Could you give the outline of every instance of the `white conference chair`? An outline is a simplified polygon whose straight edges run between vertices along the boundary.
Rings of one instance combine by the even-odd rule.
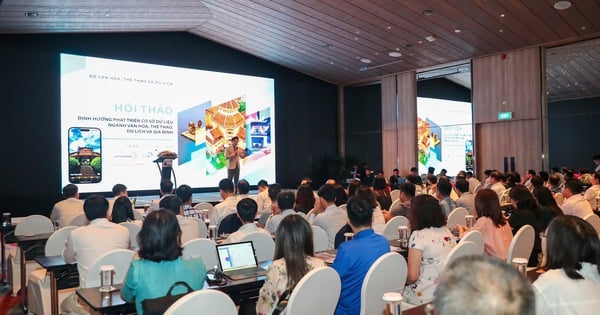
[[[338,206],[338,208],[343,209],[341,210],[347,211],[347,204],[340,204],[342,205]]]
[[[316,252],[328,250],[329,242],[328,236],[325,230],[319,226],[311,225],[313,236],[314,251]]]
[[[196,219],[198,222],[199,229],[200,233],[200,238],[207,238],[209,237],[208,232],[208,228],[205,221],[204,220],[200,218],[196,218]]]
[[[55,256],[62,255],[65,245],[67,239],[72,230],[76,229],[76,226],[66,226],[54,232],[48,239],[45,245],[45,256]]]
[[[205,315],[237,315],[238,313],[236,306],[232,299],[226,294],[218,290],[206,289],[192,292],[184,296],[171,305],[164,313],[166,315],[181,315],[196,314],[200,312]]]
[[[382,298],[383,294],[387,292],[395,292],[402,293],[407,277],[407,263],[403,256],[395,252],[391,252],[385,254],[376,260],[370,268],[365,276],[361,289],[361,300],[360,315],[381,315],[385,314],[387,304]]]
[[[135,253],[134,251],[125,249],[117,249],[108,252],[96,259],[91,265],[85,275],[80,274],[80,287],[83,288],[100,287],[100,269],[102,265],[113,265],[114,267],[113,284],[119,284],[124,282],[124,281],[131,262]]]
[[[483,255],[484,251],[484,241],[482,233],[476,230],[471,230],[466,233],[463,236],[460,240],[459,243],[469,241],[474,243],[477,247],[477,254],[479,255]]]
[[[585,220],[592,225],[592,226],[600,236],[600,217],[597,215],[593,213],[589,214],[583,219]]]
[[[479,182],[473,189],[472,193],[475,194],[480,190],[482,189],[483,185],[483,183]]]
[[[470,213],[463,207],[457,207],[450,212],[447,219],[447,227],[452,229],[453,228],[458,224],[463,225],[461,226],[466,226],[466,216]]]
[[[390,240],[398,239],[399,238],[398,231],[398,227],[401,226],[408,226],[410,229],[410,224],[408,218],[407,218],[403,216],[394,216],[386,223],[384,227],[383,236]]]
[[[210,218],[214,209],[214,206],[211,204],[207,202],[200,202],[193,206],[194,209],[199,211],[203,211],[207,210],[208,214],[207,218]]]
[[[73,218],[71,221],[66,224],[63,225],[66,226],[74,226],[78,227],[88,225],[89,223],[89,221],[84,213],[81,213]]]
[[[507,189],[505,189],[500,196],[500,204],[502,205],[506,205],[511,204],[510,198],[509,195],[511,189],[509,188]]]
[[[182,257],[185,259],[198,258],[202,259],[207,271],[218,265],[218,260],[216,250],[216,245],[214,241],[210,239],[204,238],[199,238],[197,239],[193,239],[183,244],[183,248]]]
[[[130,249],[135,250],[137,250],[139,247],[137,239],[137,235],[138,235],[141,229],[141,224],[140,224],[133,222],[123,222],[119,224],[125,227],[129,230],[130,238]]]
[[[263,213],[259,216],[258,223],[260,226],[261,227],[266,227],[267,222],[270,217],[273,214],[270,212],[266,212],[264,213]]]
[[[476,255],[480,255],[478,245],[471,241],[461,241],[454,247],[452,249],[448,255],[447,254],[445,266],[447,266],[458,258],[465,256]]]
[[[273,259],[275,249],[275,245],[274,241],[271,236],[264,233],[259,232],[255,232],[247,235],[241,241],[252,241],[253,245],[255,249],[257,260],[261,262]]]
[[[530,225],[524,225],[514,235],[509,247],[507,254],[507,262],[511,263],[513,258],[524,258],[528,260],[531,254],[534,244],[535,237],[536,237],[534,228]]]
[[[396,189],[390,192],[390,196],[392,200],[392,202],[393,202],[397,200],[399,200],[400,194],[400,190]]]
[[[396,199],[398,200],[393,201],[389,208],[389,211],[395,210],[399,208],[401,204],[401,200],[400,199]]]
[[[303,315],[307,314],[316,315],[330,315],[334,313],[339,297],[341,289],[341,281],[336,271],[329,267],[318,267],[307,273],[297,284],[291,294],[285,311],[287,315]]]
[[[40,215],[31,215],[22,219],[15,227],[14,235],[18,236],[31,234],[54,233],[54,226],[51,220],[47,217]],[[16,296],[18,291],[21,289],[21,252],[18,246],[14,253],[10,253],[6,261],[8,282],[11,286],[11,295]],[[25,266],[26,270],[25,283],[27,283],[30,273],[35,270],[41,268],[39,264],[32,260],[28,260]]]

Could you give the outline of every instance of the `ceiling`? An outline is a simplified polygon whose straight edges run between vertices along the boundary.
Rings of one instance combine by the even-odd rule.
[[[543,44],[555,45],[600,36],[600,0],[572,0],[573,6],[564,10],[558,10],[553,7],[557,0],[322,0],[62,0],[0,0],[0,33],[109,32],[186,31],[196,35],[329,82],[343,85],[368,82],[387,75],[467,60],[474,57]],[[588,82],[584,93],[600,95],[598,75],[599,46],[596,40],[593,44],[576,48],[576,52],[568,48],[554,48],[548,56],[549,98],[562,99],[573,98],[574,93]],[[390,56],[390,52],[399,53],[394,57]],[[569,96],[562,91],[570,91]]]

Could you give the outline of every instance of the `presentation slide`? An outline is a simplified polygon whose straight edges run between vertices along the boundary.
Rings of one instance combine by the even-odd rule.
[[[443,167],[449,176],[454,176],[461,170],[473,170],[472,112],[472,104],[467,102],[461,102],[439,99],[417,97],[417,121],[418,131],[417,135],[418,147],[418,166],[420,175],[426,173],[429,167],[434,167],[437,175]]]
[[[73,183],[78,185],[80,192],[110,192],[114,184],[123,183],[131,190],[157,190],[162,177],[154,160],[160,155],[177,156],[172,165],[177,184],[187,184],[194,188],[217,187],[219,180],[227,177],[227,163],[224,153],[232,137],[239,137],[239,147],[246,150],[247,156],[240,160],[240,176],[255,185],[260,179],[275,182],[275,144],[274,79],[116,60],[66,54],[61,54],[61,147],[62,185]]]

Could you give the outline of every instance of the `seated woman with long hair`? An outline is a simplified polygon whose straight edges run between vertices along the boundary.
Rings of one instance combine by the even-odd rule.
[[[135,220],[132,207],[132,204],[128,197],[122,196],[115,200],[113,206],[111,216],[111,222],[115,223],[119,223],[131,221]]]
[[[135,301],[137,314],[143,315],[141,304],[142,300],[165,296],[170,287],[177,281],[184,281],[195,290],[202,289],[206,276],[206,269],[202,260],[196,258],[187,260],[182,258],[181,231],[177,218],[173,212],[166,210],[158,210],[149,213],[144,221],[138,236],[139,249],[138,254],[140,259],[132,261],[121,291],[122,298],[128,301]],[[173,290],[174,294],[183,293],[185,289],[180,286]]]
[[[256,307],[256,311],[258,315],[272,314],[282,293],[287,289],[293,289],[303,276],[314,268],[325,266],[323,261],[314,257],[314,247],[313,242],[312,229],[306,220],[299,215],[292,214],[285,217],[281,222],[276,231],[275,236],[276,247],[273,262],[269,267],[264,285],[260,290]]]
[[[309,184],[302,184],[298,186],[298,187],[296,192],[294,210],[306,214],[314,207],[315,201],[315,196],[314,192],[312,188]]]
[[[449,253],[456,243],[453,241],[453,237],[450,231],[446,226],[446,218],[445,214],[436,198],[428,194],[424,194],[414,198],[409,213],[409,219],[411,227],[413,231],[409,241],[409,250],[407,263],[408,267],[406,286],[404,290],[404,298],[407,303],[419,305],[432,300],[434,292],[440,272],[444,269],[446,258]]]
[[[370,187],[364,185],[359,187],[356,191],[356,197],[360,197],[368,200],[372,204],[373,208],[372,227],[375,232],[382,235],[385,227],[385,219],[383,213],[374,193],[373,192]]]
[[[551,212],[553,217],[555,217],[563,214],[562,210],[561,210],[551,192],[547,187],[542,186],[538,187],[535,187],[532,192],[538,203],[542,207],[546,208]]]
[[[533,285],[536,296],[536,314],[597,314],[600,309],[600,241],[597,232],[587,221],[574,216],[566,215],[556,217],[550,224],[545,234],[541,233],[542,241],[542,248],[547,261],[547,271],[539,276]]]
[[[475,207],[478,217],[472,229],[480,231],[482,233],[484,241],[484,253],[498,258],[502,260],[506,260],[510,244],[513,236],[511,228],[509,224],[501,211],[498,195],[492,189],[483,189],[478,192],[475,197]],[[465,226],[457,225],[458,232],[461,238],[467,230]]]
[[[387,189],[388,187],[385,177],[383,175],[379,175],[374,178],[372,189],[376,199],[380,207],[380,210],[389,210],[390,206],[391,206],[392,202],[391,196]]]

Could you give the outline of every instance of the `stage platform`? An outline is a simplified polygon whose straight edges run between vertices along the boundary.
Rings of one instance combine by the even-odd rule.
[[[221,197],[219,192],[206,192],[202,193],[194,193],[192,196],[192,203],[195,204],[201,202],[207,202],[213,204],[219,203],[223,200]],[[142,208],[145,206],[149,206],[152,201],[161,197],[158,195],[152,195],[138,196],[131,194],[129,194],[130,199],[136,198],[136,202],[135,204],[136,208]],[[249,197],[255,198],[258,194],[258,190],[250,190]]]

